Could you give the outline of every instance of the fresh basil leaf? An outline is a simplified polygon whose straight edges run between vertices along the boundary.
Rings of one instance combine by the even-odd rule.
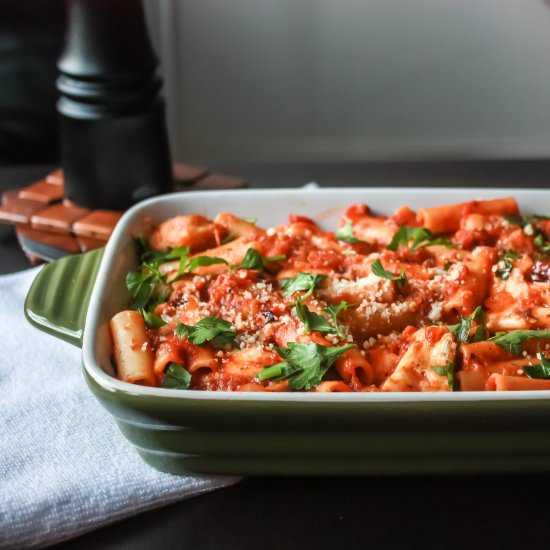
[[[389,271],[385,270],[380,260],[378,258],[371,266],[371,270],[373,274],[381,278],[384,278],[395,282],[399,288],[403,288],[407,281],[407,277],[402,267],[400,275],[395,275]]]
[[[539,352],[537,356],[540,361],[540,364],[528,366],[524,367],[524,371],[529,378],[538,379],[550,379],[550,360],[546,358],[543,354]]]
[[[177,336],[181,338],[187,336],[190,342],[196,345],[200,345],[206,342],[210,342],[214,347],[222,349],[228,346],[234,346],[236,333],[231,324],[226,320],[216,317],[210,316],[202,319],[193,326],[186,325],[178,323],[175,331]]]
[[[353,229],[351,221],[347,221],[344,226],[337,230],[334,235],[336,239],[350,244],[364,243],[366,242],[356,238],[353,234]]]
[[[320,383],[328,370],[336,360],[347,351],[356,346],[352,344],[336,347],[325,347],[314,343],[304,344],[289,342],[287,348],[277,348],[277,352],[285,361],[264,368],[256,377],[260,380],[272,379],[279,380],[289,378],[289,388],[296,390],[309,390]]]
[[[457,247],[450,241],[442,237],[436,237],[429,229],[422,227],[418,228],[402,226],[397,230],[387,248],[388,250],[397,251],[400,246],[409,246],[409,242],[412,241],[410,245],[411,250],[414,250],[420,247],[435,245],[441,245],[452,248]]]
[[[162,318],[152,312],[142,308],[138,310],[142,315],[146,324],[151,328],[157,329],[165,325],[166,323]]]
[[[183,367],[177,363],[171,362],[165,372],[164,378],[161,383],[161,387],[172,389],[188,389],[192,378],[190,373]]]
[[[324,280],[327,276],[320,274],[314,274],[305,272],[301,272],[293,278],[280,280],[280,285],[284,292],[284,297],[290,297],[296,292],[305,291],[305,294],[301,297],[304,299],[311,295],[320,282]]]
[[[446,376],[448,381],[449,390],[454,392],[455,386],[454,375],[455,367],[454,363],[451,359],[449,362],[444,365],[438,366],[434,366],[430,367],[440,376]]]
[[[298,299],[295,306],[296,314],[298,318],[304,325],[304,332],[307,333],[312,331],[335,334],[337,332],[336,328],[331,325],[326,318],[316,313],[309,310],[302,302],[302,300]]]
[[[506,350],[515,355],[521,355],[523,344],[527,341],[533,339],[550,339],[550,330],[540,330],[528,329],[526,330],[517,330],[506,333],[498,333],[488,340],[495,343]]]

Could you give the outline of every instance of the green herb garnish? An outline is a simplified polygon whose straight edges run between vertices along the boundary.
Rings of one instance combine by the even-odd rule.
[[[337,333],[337,329],[331,325],[326,318],[316,313],[311,311],[303,304],[301,299],[298,299],[295,306],[296,314],[298,318],[304,325],[304,332],[307,333],[312,331],[335,334]]]
[[[158,285],[165,283],[166,279],[164,275],[159,271],[158,266],[153,263],[143,263],[138,271],[129,272],[126,277],[126,285],[128,290],[134,301],[136,308],[140,309],[144,309],[154,296]]]
[[[452,325],[447,325],[448,330],[456,336],[458,342],[464,343],[481,341],[487,339],[488,333],[484,323],[484,312],[482,307],[478,306],[474,311],[471,316],[460,319],[459,323]],[[480,325],[477,329],[472,339],[469,334],[473,321],[480,323]]]
[[[141,261],[159,266],[163,263],[176,260],[180,260],[183,258],[187,258],[190,251],[189,246],[183,246],[179,247],[176,247],[164,252],[156,251],[149,248],[144,251],[141,256]]]
[[[528,329],[526,330],[517,330],[506,333],[498,333],[493,337],[489,339],[507,351],[515,355],[521,355],[523,344],[530,339],[550,339],[550,330],[536,330]]]
[[[499,259],[497,266],[500,268],[495,271],[495,275],[502,279],[507,280],[509,277],[513,268],[513,260],[518,259],[519,255],[513,250],[507,250]],[[499,266],[502,264],[502,267]]]
[[[177,277],[180,277],[181,275],[193,272],[197,267],[218,264],[226,264],[228,263],[225,259],[217,257],[205,256],[196,256],[192,258],[180,259],[180,265],[178,271]]]
[[[399,275],[395,275],[389,271],[385,270],[380,260],[378,259],[372,264],[371,269],[373,274],[381,278],[384,278],[396,282],[397,288],[403,288],[407,281],[407,277],[403,268],[402,267]]]
[[[350,244],[364,243],[366,242],[356,238],[353,234],[353,229],[351,221],[347,221],[344,226],[337,230],[334,235],[336,239]]]
[[[540,364],[528,366],[524,367],[524,371],[529,378],[538,379],[550,379],[550,360],[546,358],[543,354],[539,352],[537,356],[540,361]]]
[[[546,241],[544,237],[541,233],[540,233],[536,235],[534,239],[534,243],[538,250],[543,254],[550,254],[550,242]]]
[[[145,309],[141,308],[139,311],[143,317],[146,324],[149,328],[157,329],[165,325],[166,323],[161,317]]]
[[[296,277],[280,280],[280,287],[283,288],[285,297],[290,297],[296,292],[305,291],[305,294],[301,297],[304,299],[312,294],[318,284],[327,277],[321,274],[313,274],[305,272],[300,272]]]
[[[204,317],[199,322],[192,326],[186,325],[182,323],[178,323],[175,330],[176,335],[180,338],[187,336],[189,341],[193,344],[200,345],[206,342],[210,342],[216,348],[222,349],[228,346],[235,346],[235,340],[236,334],[231,324],[226,320],[216,317]]]
[[[411,250],[414,250],[420,247],[435,245],[441,245],[452,248],[457,247],[450,241],[442,237],[438,237],[426,228],[416,228],[401,226],[394,235],[391,241],[387,247],[387,249],[394,251],[398,250],[400,246],[409,246],[409,242],[412,241],[410,245]]]
[[[177,363],[171,362],[165,372],[165,375],[161,383],[161,387],[173,389],[188,389],[191,381],[191,374],[187,370]]]
[[[511,224],[517,225],[523,228],[524,227],[530,223],[529,217],[527,216],[515,215],[503,215],[502,217]]]
[[[337,359],[347,351],[356,345],[350,344],[338,347],[325,347],[314,343],[302,344],[289,342],[287,348],[277,348],[277,351],[284,361],[264,368],[257,376],[258,380],[274,380],[289,379],[289,388],[296,390],[309,390],[320,383],[328,370]]]
[[[451,359],[449,362],[444,365],[438,366],[434,366],[430,367],[440,376],[447,376],[448,384],[450,391],[454,391],[455,387],[454,375],[455,371],[455,367],[454,363]]]
[[[282,254],[273,256],[265,257],[259,252],[253,248],[249,248],[246,253],[241,263],[233,267],[234,270],[239,269],[252,269],[262,271],[266,270],[267,264],[275,262],[282,261],[286,259],[286,255]]]
[[[342,301],[338,304],[330,304],[325,308],[325,312],[327,312],[331,317],[334,325],[336,329],[336,333],[339,337],[343,337],[345,334],[343,328],[339,322],[338,323],[337,317],[340,313],[348,309],[349,305],[347,301]]]

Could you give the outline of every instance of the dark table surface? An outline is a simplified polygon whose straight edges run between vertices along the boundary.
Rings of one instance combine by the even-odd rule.
[[[171,505],[121,521],[60,545],[64,548],[140,549],[161,548],[209,549],[354,548],[379,549],[549,548],[550,544],[549,498],[550,475],[533,475],[526,471],[512,475],[407,477],[287,478],[254,477],[245,479],[236,485]],[[215,169],[249,178],[254,187],[297,186],[312,180],[324,185],[372,185],[531,187],[550,187],[550,161],[512,161],[504,161],[331,164],[258,165],[216,166]],[[27,268],[26,260],[16,245],[11,228],[0,226],[0,273]],[[43,175],[50,167],[0,168],[0,190],[23,185]]]

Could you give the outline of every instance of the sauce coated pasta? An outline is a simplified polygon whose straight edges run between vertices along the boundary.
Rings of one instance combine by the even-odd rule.
[[[169,388],[220,391],[410,392],[483,391],[550,389],[550,218],[539,214],[522,215],[513,197],[419,209],[417,213],[404,206],[388,217],[374,213],[364,204],[349,205],[334,232],[322,231],[312,219],[291,213],[286,224],[268,229],[226,212],[211,220],[197,214],[174,217],[163,222],[148,238],[140,237],[141,263],[137,270],[128,274],[126,282],[134,308],[113,316],[111,327],[118,378],[129,382]]]

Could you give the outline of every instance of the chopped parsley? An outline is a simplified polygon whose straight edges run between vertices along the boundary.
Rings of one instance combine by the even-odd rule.
[[[498,268],[495,272],[496,276],[505,280],[507,280],[509,277],[513,268],[513,260],[519,259],[519,255],[513,250],[507,250],[499,259],[497,266]]]
[[[304,324],[304,332],[307,333],[311,331],[334,334],[338,332],[336,328],[329,323],[328,319],[308,309],[306,305],[303,304],[301,299],[298,299],[295,305],[296,314],[298,318]]]
[[[259,252],[253,248],[249,248],[246,253],[241,263],[233,267],[234,270],[239,269],[252,269],[262,271],[264,271],[269,263],[283,261],[287,258],[285,254],[280,255],[265,257]]]
[[[176,247],[164,252],[152,250],[143,235],[136,238],[142,252],[140,257],[141,263],[138,270],[127,273],[126,285],[134,301],[135,307],[140,310],[145,310],[158,293],[159,289],[166,288],[167,276],[160,271],[159,266],[166,262],[179,260],[179,266],[176,279],[200,266],[222,263],[227,263],[224,259],[207,256],[197,256],[189,258],[190,249],[186,246]],[[144,317],[150,326],[159,324],[158,320],[154,320],[149,312],[149,321]]]
[[[484,312],[482,307],[478,306],[474,311],[471,316],[460,319],[459,323],[452,325],[447,325],[448,330],[456,336],[458,342],[466,343],[473,342],[478,342],[487,339],[488,335],[487,329],[484,323]],[[471,338],[470,336],[470,332],[472,324],[475,321],[480,324]]]
[[[450,241],[442,237],[438,237],[432,233],[429,229],[422,227],[418,228],[402,226],[397,230],[387,248],[388,250],[397,251],[402,246],[410,246],[411,250],[414,250],[420,247],[435,245],[441,245],[453,248],[456,246]]]
[[[165,276],[159,271],[158,266],[153,263],[144,262],[137,271],[129,272],[126,277],[126,286],[134,302],[136,308],[140,309],[144,309],[154,297],[158,286],[164,284],[166,280]]]
[[[178,323],[175,330],[176,335],[180,338],[187,336],[189,342],[196,345],[200,345],[206,342],[210,342],[216,348],[222,349],[228,346],[235,346],[235,340],[236,334],[231,324],[226,320],[212,316],[203,318],[199,322],[192,326],[186,325],[182,323]]]
[[[177,275],[176,278],[178,278],[183,275],[189,273],[193,272],[197,267],[218,264],[226,264],[228,263],[225,259],[217,257],[209,256],[196,256],[192,258],[185,257],[181,257]]]
[[[550,217],[536,214],[534,214],[527,216],[503,216],[508,222],[519,226],[525,229],[529,225],[535,233],[534,243],[539,252],[545,255],[550,253],[550,242],[548,242],[538,228],[531,222],[538,220],[548,220]]]
[[[524,367],[524,371],[529,378],[538,379],[550,379],[550,360],[546,358],[543,354],[539,352],[537,356],[541,363]]]
[[[434,372],[440,376],[446,376],[448,381],[449,390],[454,392],[455,386],[455,379],[454,381],[455,367],[454,362],[451,360],[444,365],[438,366],[433,366],[431,367]]]
[[[530,220],[528,216],[514,215],[503,215],[503,217],[508,223],[520,226],[522,228],[529,224],[530,224]]]
[[[507,351],[515,355],[520,355],[522,351],[522,348],[525,342],[531,339],[550,339],[550,330],[536,330],[529,329],[525,330],[517,330],[506,333],[498,333],[493,337],[489,339]]]
[[[527,225],[531,224],[533,220],[546,220],[550,219],[550,217],[545,215],[535,214],[523,215],[525,216],[517,215],[503,215],[503,218],[511,224],[517,225],[523,228]]]
[[[534,239],[534,243],[538,250],[543,254],[550,254],[550,242],[547,241],[541,233],[540,233],[536,235]]]
[[[337,317],[339,314],[349,308],[349,304],[345,301],[342,301],[338,304],[330,304],[325,308],[325,312],[329,314],[332,319],[336,332],[337,336],[342,337],[345,335],[342,325],[338,322]]]
[[[284,297],[290,297],[296,292],[305,291],[305,294],[301,297],[304,299],[311,295],[320,282],[324,280],[327,276],[320,274],[315,274],[304,272],[300,272],[297,276],[287,279],[282,279],[279,284],[284,291]]]
[[[347,221],[344,226],[337,230],[334,235],[336,239],[350,244],[365,243],[365,242],[355,237],[353,233],[353,229],[351,221]]]
[[[384,278],[395,282],[398,288],[403,288],[407,281],[407,277],[403,268],[402,267],[399,275],[395,275],[389,271],[385,270],[380,260],[378,259],[372,264],[371,269],[373,274],[381,278]]]
[[[157,329],[165,325],[167,323],[163,319],[150,311],[142,308],[139,311],[143,317],[146,324],[149,328]]]
[[[290,388],[294,390],[309,390],[320,383],[328,370],[337,359],[347,351],[356,346],[352,344],[336,347],[327,347],[312,343],[305,344],[289,342],[287,348],[277,348],[277,352],[284,360],[279,363],[265,367],[257,376],[258,380],[279,380],[288,379]]]
[[[183,367],[177,363],[171,362],[165,372],[164,378],[161,383],[161,387],[173,389],[188,389],[191,381],[191,374]]]

